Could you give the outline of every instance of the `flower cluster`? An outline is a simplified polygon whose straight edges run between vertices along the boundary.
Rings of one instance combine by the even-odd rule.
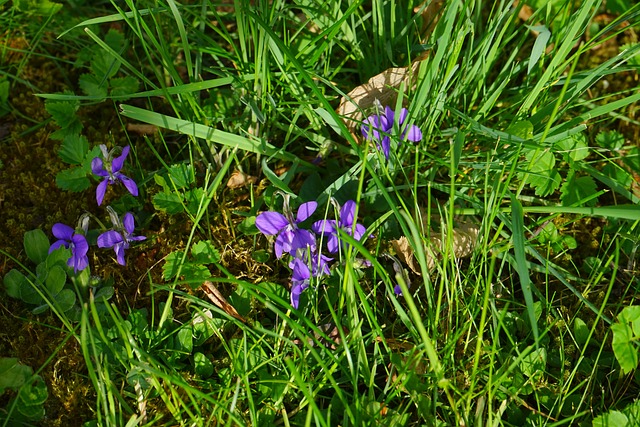
[[[390,135],[394,128],[396,120],[396,113],[388,106],[384,108],[384,112],[380,111],[376,114],[370,116],[362,123],[361,132],[365,139],[369,139],[375,142],[378,149],[382,151],[386,159],[389,160],[390,150]],[[397,123],[400,134],[400,141],[407,140],[413,142],[419,142],[422,138],[422,131],[415,125],[408,126],[407,120],[408,112],[407,108],[402,108],[397,117]]]
[[[284,195],[285,200],[282,213],[271,211],[262,212],[256,219],[255,224],[259,231],[268,236],[276,236],[274,248],[278,260],[288,254],[291,258],[289,265],[292,271],[291,290],[290,300],[293,307],[298,308],[301,293],[309,286],[311,278],[331,274],[329,265],[334,259],[324,254],[316,243],[318,236],[327,236],[327,250],[331,255],[346,249],[346,244],[339,239],[339,229],[359,241],[365,236],[366,229],[362,224],[358,224],[355,217],[356,203],[350,199],[340,208],[339,218],[335,220],[319,220],[312,224],[311,231],[300,227],[301,223],[311,217],[317,208],[317,203],[313,201],[304,203],[298,208],[295,217],[289,207],[289,195]]]
[[[56,223],[52,228],[52,233],[58,240],[50,246],[49,254],[62,246],[71,250],[71,256],[66,265],[73,267],[75,272],[82,271],[89,265],[88,252],[89,244],[86,238],[89,222],[89,214],[83,214],[80,219],[76,230],[63,223]],[[138,196],[138,187],[134,180],[120,173],[130,149],[129,145],[123,148],[120,156],[113,158],[114,150],[108,151],[105,145],[100,145],[103,158],[97,157],[92,160],[92,172],[96,175],[105,179],[97,186],[96,195],[97,204],[101,205],[108,185],[121,182],[133,196]],[[126,212],[121,220],[118,215],[111,207],[107,205],[107,210],[114,228],[99,235],[97,241],[98,248],[114,248],[117,262],[122,265],[126,264],[124,257],[124,251],[129,248],[131,242],[145,240],[146,236],[134,236],[133,232],[135,227],[133,214]]]

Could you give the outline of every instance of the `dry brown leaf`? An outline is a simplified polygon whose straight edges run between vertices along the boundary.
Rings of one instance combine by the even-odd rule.
[[[479,230],[478,226],[469,222],[461,222],[453,231],[452,242],[453,256],[456,258],[465,258],[472,254],[478,239]],[[414,251],[406,237],[402,236],[400,239],[390,241],[399,259],[403,262],[415,273],[421,275],[420,267],[414,255]],[[429,247],[425,249],[425,255],[427,263],[427,269],[432,272],[437,260],[441,259],[446,241],[446,236],[432,232],[429,241]]]
[[[343,119],[351,133],[356,134],[356,130],[364,118],[363,111],[372,107],[376,99],[384,106],[391,106],[395,105],[397,99],[398,89],[403,82],[406,87],[414,87],[418,68],[420,62],[414,62],[411,67],[393,68],[388,69],[368,80],[365,84],[358,86],[349,92],[346,96],[342,98],[339,106],[337,112]]]
[[[244,323],[248,323],[236,310],[232,305],[228,303],[212,282],[206,280],[201,287],[207,296],[213,303],[215,305],[231,316]]]
[[[235,170],[232,174],[227,182],[226,187],[233,189],[244,187],[250,184],[254,184],[258,181],[257,177],[249,175],[237,170]]]

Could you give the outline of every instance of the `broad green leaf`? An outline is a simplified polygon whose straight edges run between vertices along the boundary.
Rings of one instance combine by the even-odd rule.
[[[99,100],[101,99],[105,99],[107,95],[107,81],[93,74],[86,73],[81,75],[79,79],[78,83],[83,92],[88,96],[94,97]]]
[[[7,294],[11,297],[19,299],[21,294],[21,288],[24,286],[30,286],[25,276],[19,271],[15,269],[12,269],[5,275],[3,280]]]
[[[631,327],[628,323],[615,323],[610,326],[613,333],[613,338],[612,345],[615,356],[622,369],[622,373],[626,374],[637,368],[638,364],[638,349],[634,343],[633,331]]]
[[[34,375],[21,389],[18,398],[21,403],[28,406],[35,405],[42,405],[46,400],[48,396],[48,391],[45,381],[38,375]]]
[[[573,134],[566,138],[556,143],[557,148],[561,150],[564,156],[576,162],[584,159],[589,156],[590,150],[586,141],[586,136],[582,133],[576,133],[578,134]]]
[[[183,326],[177,333],[176,346],[176,350],[178,350],[187,353],[191,353],[193,349],[193,331],[191,325],[187,326]]]
[[[58,152],[61,160],[67,163],[75,165],[82,163],[89,149],[89,144],[86,138],[79,134],[69,134],[63,139],[60,150]]]
[[[564,206],[595,206],[597,202],[597,197],[593,197],[597,192],[597,186],[592,177],[588,176],[577,177],[573,172],[569,178],[562,184],[561,191],[561,200]]]
[[[191,190],[185,191],[186,208],[190,214],[195,216],[199,209],[201,205],[204,205],[204,199],[206,194],[203,188],[198,187]]]
[[[623,309],[618,316],[618,322],[624,322],[631,323],[633,332],[637,339],[640,339],[640,306],[630,306]]]
[[[117,72],[121,64],[119,60],[113,56],[110,52],[102,51],[95,55],[94,56],[91,62],[91,70],[96,79],[101,82],[104,81],[105,91],[106,89],[106,80],[114,76]]]
[[[609,131],[605,132],[600,132],[596,137],[596,141],[600,147],[608,149],[612,151],[617,151],[621,149],[624,145],[625,141],[625,137],[620,133],[616,131]]]
[[[13,4],[18,11],[23,12],[30,14],[44,16],[52,15],[58,12],[63,6],[62,4],[53,2],[49,0],[14,0]]]
[[[24,235],[24,249],[29,259],[35,263],[38,264],[46,260],[50,244],[49,240],[45,234],[41,229],[35,229],[27,232]]]
[[[583,345],[587,343],[589,338],[589,329],[584,321],[580,318],[576,317],[573,323],[573,334],[575,339],[578,344]]]
[[[6,389],[10,388],[16,390],[22,386],[31,376],[33,372],[31,367],[19,363],[17,358],[10,358],[2,357],[0,360],[0,395],[2,395]]]
[[[67,276],[64,270],[59,266],[53,266],[49,271],[45,280],[45,285],[51,296],[55,296],[59,294],[63,288],[66,282]]]
[[[184,251],[175,251],[168,254],[165,258],[165,262],[163,268],[163,276],[164,280],[169,280],[175,277],[178,273],[179,265],[184,255]]]
[[[173,215],[180,213],[184,211],[184,207],[182,197],[173,193],[167,193],[161,192],[153,196],[152,201],[155,209],[164,212],[168,214]]]
[[[63,289],[59,294],[55,296],[55,302],[57,306],[60,311],[65,312],[71,309],[74,305],[76,300],[76,296],[75,292],[70,289]]]
[[[555,168],[555,157],[550,151],[544,151],[528,150],[525,155],[528,165],[528,172],[519,174],[521,178],[532,187],[533,187],[537,196],[544,197],[550,195],[560,186],[561,180],[561,176]]]
[[[592,423],[592,427],[632,427],[629,423],[629,419],[623,413],[618,411],[612,410],[595,418]]]
[[[113,78],[109,81],[110,89],[110,96],[117,97],[122,101],[129,99],[128,95],[134,94],[138,91],[139,87],[139,81],[135,77],[131,76],[127,76],[125,77]]]
[[[74,167],[60,171],[56,176],[56,184],[60,189],[75,192],[80,192],[86,190],[91,186],[91,182],[87,176],[86,171],[81,167]]]
[[[195,352],[193,359],[194,365],[194,369],[195,373],[203,379],[205,379],[209,377],[213,374],[214,368],[212,363],[204,354],[200,352]]]
[[[218,252],[212,243],[208,240],[204,241],[200,241],[193,245],[191,249],[191,253],[194,262],[202,263],[207,264],[218,262],[220,258]]]
[[[189,187],[195,183],[195,179],[192,164],[181,163],[179,164],[175,164],[170,166],[168,170],[168,174],[169,182],[173,184],[177,189],[183,189]],[[170,189],[174,187],[170,185]]]
[[[79,101],[67,101],[47,100],[45,103],[45,108],[52,117],[55,122],[62,128],[70,128],[77,129],[78,134],[82,128],[82,124],[76,115],[76,112],[80,105]]]
[[[534,131],[533,124],[529,121],[523,120],[515,123],[510,126],[506,129],[506,133],[512,135],[519,137],[523,139],[531,139],[533,136],[533,129]]]
[[[44,301],[42,297],[38,291],[35,284],[32,283],[28,281],[20,288],[20,299],[28,304],[40,304]]]

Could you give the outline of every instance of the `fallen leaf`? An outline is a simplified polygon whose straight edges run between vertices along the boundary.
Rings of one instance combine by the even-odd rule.
[[[240,321],[244,323],[248,323],[247,320],[242,317],[231,304],[230,305],[217,289],[213,283],[209,281],[205,281],[202,286],[202,290],[206,293],[207,297],[218,307],[226,313]]]
[[[133,123],[127,123],[126,127],[127,131],[141,135],[150,135],[154,134],[158,132],[157,126],[147,124]]]
[[[258,179],[257,177],[249,175],[237,170],[235,170],[229,178],[226,185],[229,188],[234,189],[244,187],[253,184],[257,183]]]

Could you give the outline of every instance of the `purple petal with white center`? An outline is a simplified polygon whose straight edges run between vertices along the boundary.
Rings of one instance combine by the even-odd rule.
[[[315,250],[316,244],[315,235],[311,232],[307,230],[301,229],[297,229],[293,231],[293,236],[291,242],[291,247],[289,251],[290,255],[295,256],[298,249],[302,249],[306,251],[307,247],[310,247],[311,252]]]
[[[72,238],[75,231],[73,228],[65,224],[59,223],[55,223],[52,228],[52,233],[56,238],[71,241]]]
[[[103,164],[103,160],[99,157],[97,157],[92,160],[91,165],[92,173],[98,176],[105,177],[109,176],[109,174],[105,169]]]
[[[109,248],[119,244],[123,244],[124,240],[123,236],[119,233],[113,230],[109,230],[99,235],[97,241],[98,247],[103,248]]]
[[[270,211],[266,211],[258,215],[256,219],[255,224],[259,231],[266,235],[273,235],[277,234],[287,226],[289,225],[287,218],[283,215],[277,212]]]
[[[137,185],[134,180],[122,174],[119,174],[117,178],[121,181],[130,193],[134,196],[138,196],[138,189]]]
[[[130,149],[130,146],[127,146],[123,148],[121,155],[113,159],[111,166],[112,170],[112,173],[116,173],[120,171],[121,170],[123,166]]]
[[[100,206],[104,198],[109,181],[109,180],[110,179],[106,178],[97,186],[96,191],[96,199],[98,206]]]
[[[312,201],[301,204],[298,209],[296,221],[297,223],[302,222],[309,218],[313,214],[317,208],[317,202]]]

